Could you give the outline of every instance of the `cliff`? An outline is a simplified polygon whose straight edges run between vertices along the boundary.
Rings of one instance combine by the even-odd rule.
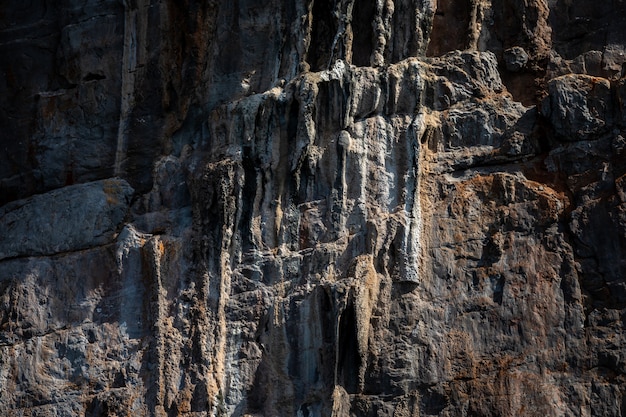
[[[624,416],[626,411],[626,2],[555,0],[235,0],[4,1],[0,8],[0,411],[7,416],[431,416]]]

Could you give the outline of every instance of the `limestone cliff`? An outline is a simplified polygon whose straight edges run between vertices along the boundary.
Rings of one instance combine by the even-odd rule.
[[[227,0],[6,1],[0,4],[0,410],[9,416],[442,416],[624,416],[626,410],[626,2],[578,0]]]

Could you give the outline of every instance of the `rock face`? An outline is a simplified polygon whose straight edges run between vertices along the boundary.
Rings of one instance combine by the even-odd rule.
[[[50,416],[90,415],[217,416],[623,416],[626,407],[626,2],[540,0],[232,1],[67,1],[59,2],[8,2],[0,6],[0,238],[0,411],[5,415]]]

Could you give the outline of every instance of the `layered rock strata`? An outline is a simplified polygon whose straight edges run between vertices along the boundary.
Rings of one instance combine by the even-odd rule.
[[[626,413],[626,216],[626,78],[626,3],[552,0],[220,1],[69,1],[61,2],[10,2],[0,7],[0,107],[0,409],[5,415],[306,416],[619,416]]]

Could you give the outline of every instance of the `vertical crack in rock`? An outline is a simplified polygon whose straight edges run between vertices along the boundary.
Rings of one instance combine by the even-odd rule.
[[[475,0],[463,0],[459,1],[449,0],[438,0],[436,3],[437,7],[433,19],[432,35],[426,52],[428,56],[441,56],[448,52],[455,50],[464,50],[470,46],[471,38],[469,37],[471,21]]]
[[[121,65],[121,88],[120,97],[121,101],[114,166],[114,176],[120,176],[124,174],[128,147],[128,137],[130,125],[130,119],[135,102],[136,74],[138,67],[143,66],[142,61],[147,28],[146,4],[144,0],[125,0],[124,5],[124,26],[123,53]]]
[[[353,8],[352,20],[352,31],[354,35],[352,41],[352,63],[357,66],[370,66],[371,62],[371,56],[373,52],[375,39],[374,24],[374,18],[376,14],[376,2],[372,1],[355,1]]]
[[[337,346],[336,380],[334,385],[339,385],[349,394],[356,394],[359,390],[359,373],[361,366],[361,358],[359,346],[358,331],[355,308],[352,300],[349,300],[345,308],[339,317],[336,342]]]
[[[334,0],[312,0],[312,7],[310,12],[311,30],[311,39],[307,56],[308,62],[312,71],[320,71],[328,68],[332,62],[333,54],[339,27],[335,13],[335,9],[337,2]]]

